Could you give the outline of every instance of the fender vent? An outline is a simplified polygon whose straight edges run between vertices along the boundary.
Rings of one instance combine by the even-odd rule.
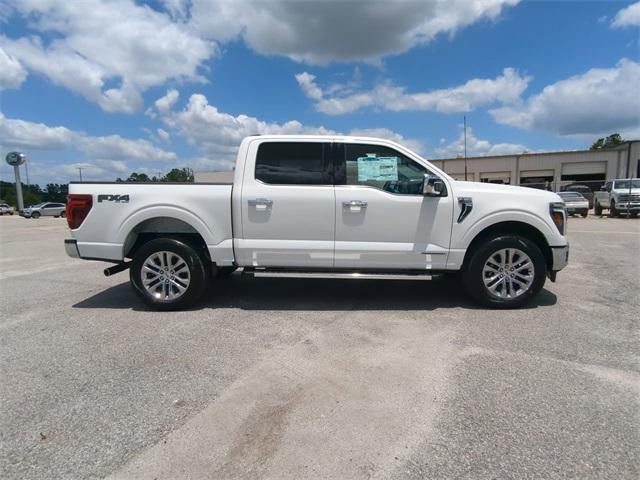
[[[473,203],[471,197],[458,197],[458,202],[460,206],[460,213],[456,223],[461,223],[469,214],[473,208]]]

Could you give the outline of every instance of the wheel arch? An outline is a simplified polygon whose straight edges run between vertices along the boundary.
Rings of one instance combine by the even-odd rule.
[[[211,260],[205,239],[201,233],[189,223],[181,219],[169,216],[155,216],[141,221],[130,229],[123,243],[123,257],[132,257],[140,246],[155,238],[167,237],[179,240],[187,243],[203,254],[206,259]]]
[[[528,223],[520,221],[502,221],[488,226],[483,229],[474,236],[467,248],[461,268],[465,268],[473,254],[479,245],[488,238],[492,238],[500,235],[515,234],[522,236],[532,241],[539,247],[543,254],[548,269],[551,268],[553,260],[551,248],[544,234],[536,227]]]

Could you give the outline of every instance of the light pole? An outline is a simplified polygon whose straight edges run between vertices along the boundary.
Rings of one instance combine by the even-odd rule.
[[[26,161],[26,155],[22,153],[18,152],[11,152],[6,155],[6,162],[10,165],[14,167],[14,171],[16,188],[16,194],[18,211],[22,210],[24,207],[19,167]]]
[[[79,174],[80,182],[84,181],[82,179],[82,170],[83,168],[81,167],[77,167],[78,171],[79,169]]]
[[[467,157],[466,136],[466,116],[463,117],[464,125],[464,176],[466,182],[467,180]]]

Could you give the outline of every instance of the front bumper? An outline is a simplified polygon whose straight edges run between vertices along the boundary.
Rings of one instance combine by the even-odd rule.
[[[567,245],[560,247],[551,247],[552,257],[552,264],[550,270],[556,272],[563,269],[567,266],[569,257],[569,251],[570,247],[568,242]]]
[[[65,250],[67,254],[67,255],[73,258],[81,258],[78,249],[77,245],[77,241],[74,239],[66,239],[64,240]]]
[[[640,209],[640,203],[636,202],[620,202],[615,205],[616,209],[619,210],[639,211]]]

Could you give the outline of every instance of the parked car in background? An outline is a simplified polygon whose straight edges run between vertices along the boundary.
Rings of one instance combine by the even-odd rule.
[[[589,203],[587,199],[580,193],[571,191],[566,191],[562,192],[557,192],[564,202],[566,207],[567,213],[569,215],[578,214],[586,218],[588,215],[589,207]]]
[[[0,215],[6,215],[4,214],[13,215],[14,213],[14,208],[6,203],[0,203]]]
[[[32,218],[36,219],[42,216],[65,217],[66,213],[65,212],[66,205],[61,203],[44,202],[39,204],[32,206],[27,207],[19,211],[20,216],[27,218]]]
[[[580,184],[572,184],[562,187],[561,190],[564,191],[577,192],[581,194],[587,199],[589,204],[589,209],[594,208],[594,189],[588,185]]]
[[[636,217],[640,211],[640,178],[632,179],[618,179],[607,181],[600,191],[595,193],[594,210],[597,215],[602,215],[604,209],[609,209],[609,217],[616,217],[621,214],[628,214],[633,217]]]

